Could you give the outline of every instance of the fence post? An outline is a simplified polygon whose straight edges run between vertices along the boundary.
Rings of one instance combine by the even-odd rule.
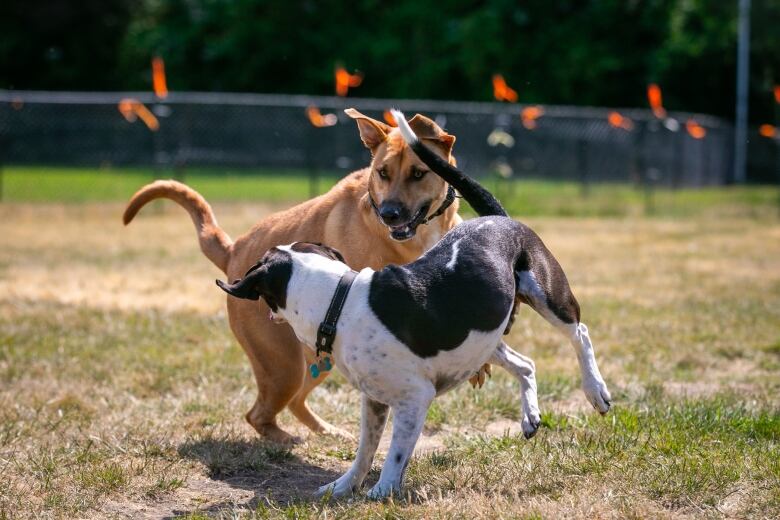
[[[674,162],[672,180],[672,188],[675,190],[679,189],[680,185],[680,179],[684,178],[685,162],[685,137],[686,133],[683,131],[673,134],[674,142]]]
[[[588,161],[588,141],[584,138],[579,138],[577,142],[577,165],[579,178],[581,185],[581,194],[583,198],[588,198],[590,190],[589,184]]]
[[[319,195],[319,181],[318,183],[319,178],[318,173],[316,169],[310,166],[309,171],[309,198],[313,198]]]
[[[173,176],[174,180],[176,180],[180,182],[185,183],[186,170],[185,161],[174,161],[173,164],[174,165]]]
[[[649,174],[646,162],[645,149],[645,142],[648,122],[644,121],[638,121],[637,126],[636,137],[634,141],[634,167],[639,183],[644,195],[645,214],[653,214],[655,210],[654,201],[654,181]]]
[[[313,198],[319,195],[319,175],[314,160],[314,155],[313,144],[317,136],[315,135],[316,129],[312,124],[307,125],[306,137],[304,145],[305,149],[305,158],[309,181],[309,198]]]
[[[3,202],[4,198],[4,166],[5,152],[5,139],[0,134],[0,202]]]

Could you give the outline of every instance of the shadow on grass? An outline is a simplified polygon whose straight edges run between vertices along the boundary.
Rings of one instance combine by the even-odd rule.
[[[279,504],[287,504],[319,501],[313,494],[319,487],[334,480],[340,476],[339,472],[315,466],[294,455],[290,449],[258,440],[244,440],[212,438],[206,438],[184,442],[177,450],[182,457],[199,461],[206,466],[210,478],[223,482],[231,487],[254,492],[254,497],[244,504],[236,504],[232,502],[218,503],[199,511],[203,513],[215,513],[227,507],[238,505],[254,511],[260,502],[264,502],[268,499]]]

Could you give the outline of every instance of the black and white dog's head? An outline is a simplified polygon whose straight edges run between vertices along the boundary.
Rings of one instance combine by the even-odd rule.
[[[288,307],[288,294],[290,283],[297,265],[299,272],[304,265],[309,266],[313,263],[319,263],[316,259],[322,258],[340,263],[345,263],[344,257],[338,250],[319,243],[305,242],[296,242],[288,245],[273,247],[264,254],[260,261],[250,268],[241,280],[234,280],[232,284],[216,280],[217,285],[227,293],[238,298],[253,300],[263,299],[270,309],[272,320],[276,322],[285,322],[284,317],[279,314]]]

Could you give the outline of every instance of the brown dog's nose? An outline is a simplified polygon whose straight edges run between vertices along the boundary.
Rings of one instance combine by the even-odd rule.
[[[400,224],[408,220],[408,212],[401,202],[389,200],[382,203],[379,209],[379,215],[384,223],[389,226]]]

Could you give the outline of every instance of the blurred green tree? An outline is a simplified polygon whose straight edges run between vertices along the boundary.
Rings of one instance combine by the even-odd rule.
[[[0,4],[0,88],[33,89],[81,89],[94,90],[122,88],[124,82],[118,62],[121,45],[132,15],[141,9],[142,0],[3,0]]]
[[[337,63],[365,73],[365,81],[352,95],[377,97],[492,100],[491,75],[500,72],[519,93],[520,102],[614,106],[646,106],[645,89],[649,81],[661,83],[668,109],[700,111],[729,117],[733,116],[737,1],[679,0],[441,0],[437,2],[358,0],[349,3],[333,0],[94,0],[5,0],[0,19],[0,86],[17,88],[150,89],[150,59],[154,54],[165,58],[169,89],[285,93],[333,94],[333,71]],[[780,82],[780,0],[753,0],[753,29],[751,63],[751,115],[754,122],[772,120],[772,85]]]

